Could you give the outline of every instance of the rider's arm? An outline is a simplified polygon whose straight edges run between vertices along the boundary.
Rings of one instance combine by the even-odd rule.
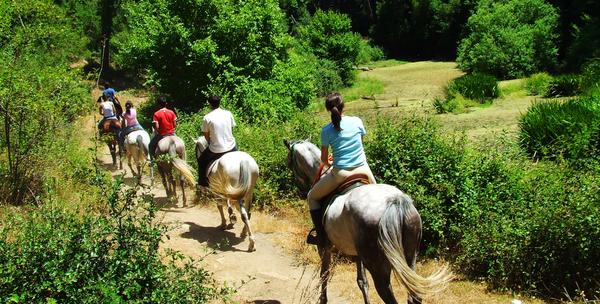
[[[210,143],[210,132],[203,132],[204,136],[208,143]]]
[[[321,162],[324,164],[330,165],[329,160],[328,146],[321,146]]]
[[[155,131],[156,130],[158,133],[159,125],[157,121],[152,121],[152,125]]]
[[[99,114],[103,116],[104,114],[103,108],[101,103],[100,105],[99,108]]]

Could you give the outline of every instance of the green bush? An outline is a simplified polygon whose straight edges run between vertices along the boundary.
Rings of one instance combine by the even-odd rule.
[[[155,218],[157,209],[150,195],[136,196],[137,189],[122,189],[118,180],[104,194],[105,200],[94,207],[106,208],[107,212],[98,214],[91,208],[87,210],[67,211],[59,202],[51,201],[26,213],[4,219],[0,226],[0,300],[5,303],[120,303],[124,302],[147,303],[204,303],[216,296],[218,291],[207,272],[194,266],[192,261],[185,261],[180,254],[170,252],[165,256],[159,255],[158,247],[166,230]]]
[[[534,103],[520,119],[520,142],[523,149],[531,156],[535,158],[548,158],[552,159],[563,158],[574,160],[589,158],[597,155],[598,149],[595,145],[597,136],[600,126],[600,108],[598,104],[598,96],[592,96],[573,99],[563,102],[556,100],[541,101]]]
[[[580,88],[582,92],[586,92],[600,88],[600,59],[596,59],[587,63],[583,68],[583,72],[580,79]]]
[[[416,117],[399,117],[394,120],[383,119],[379,121],[369,140],[365,142],[365,147],[368,161],[378,182],[395,185],[412,197],[423,219],[423,244],[429,248],[427,252],[440,250],[450,244],[449,235],[450,224],[453,219],[449,215],[457,199],[456,194],[457,186],[462,183],[461,168],[465,153],[464,140],[451,141],[442,136],[438,125],[430,119],[424,119]]]
[[[479,2],[476,12],[469,18],[467,26],[469,35],[461,41],[458,50],[457,63],[462,70],[470,72],[480,72],[494,75],[502,79],[515,78],[555,67],[557,62],[557,46],[556,46],[558,18],[557,10],[551,5],[542,0],[512,0],[502,1],[484,0]]]
[[[124,66],[144,73],[149,84],[155,84],[160,91],[171,95],[179,107],[198,109],[204,105],[211,85],[224,86],[237,83],[226,81],[239,78],[261,79],[269,79],[275,65],[287,56],[286,49],[289,38],[284,15],[275,0],[263,1],[220,1],[214,0],[190,2],[185,0],[169,1],[128,1],[122,6],[128,22],[128,29],[115,36],[114,41],[119,50],[117,61]],[[223,88],[230,92],[236,88],[231,86]]]
[[[371,45],[369,41],[362,40],[356,62],[358,64],[363,64],[375,61],[384,60],[385,56],[383,50],[377,46]]]
[[[367,158],[379,182],[394,185],[412,196],[423,220],[423,245],[425,254],[441,251],[454,260],[464,274],[473,278],[485,278],[492,288],[534,293],[556,298],[564,298],[566,294],[593,299],[600,295],[594,272],[600,265],[600,243],[595,241],[600,237],[600,216],[597,211],[600,206],[600,166],[597,162],[589,170],[581,171],[559,164],[541,162],[534,165],[509,145],[496,149],[466,149],[462,138],[443,137],[438,126],[427,118],[403,117],[391,120],[383,119],[379,121],[374,135],[366,143]]]
[[[498,87],[498,81],[494,76],[476,73],[471,74],[467,74],[453,80],[449,83],[446,89],[446,95],[449,100],[459,95],[469,99],[483,103],[496,98],[500,95],[500,91]]]
[[[537,73],[532,75],[526,80],[525,84],[525,88],[530,95],[534,95],[545,96],[548,92],[553,78],[547,73],[543,72],[541,73]]]
[[[327,59],[333,61],[337,67],[337,71],[345,85],[351,84],[355,77],[354,66],[357,64],[362,43],[361,37],[351,31],[351,20],[346,15],[331,11],[325,11],[317,10],[311,19],[310,23],[297,28],[298,37],[306,47],[310,50],[320,59]]]
[[[549,85],[547,92],[544,96],[547,97],[558,97],[573,96],[577,95],[581,93],[580,86],[580,76],[573,74],[567,74],[563,75],[554,76]]]
[[[317,96],[325,96],[330,93],[336,91],[344,85],[341,77],[337,70],[337,66],[333,61],[325,59],[318,59],[316,63],[315,79],[316,85],[316,92]]]

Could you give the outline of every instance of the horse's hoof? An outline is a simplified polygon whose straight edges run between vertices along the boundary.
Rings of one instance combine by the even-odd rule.
[[[237,217],[233,214],[231,214],[229,218],[232,226],[233,225],[236,223],[237,223]]]
[[[248,252],[252,252],[256,251],[254,238],[252,237],[250,240],[249,246],[248,248]]]
[[[230,230],[234,228],[234,223],[231,223],[226,226],[226,230]]]
[[[221,230],[226,230],[228,229],[228,225],[226,224],[222,224],[217,227],[217,228]]]

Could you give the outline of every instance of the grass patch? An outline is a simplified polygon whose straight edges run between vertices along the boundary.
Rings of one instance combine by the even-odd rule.
[[[527,82],[523,79],[516,79],[512,80],[503,81],[499,82],[499,86],[502,97],[524,97],[528,95],[525,87]]]
[[[375,78],[369,77],[359,77],[356,81],[351,87],[345,88],[340,91],[343,97],[345,102],[349,102],[360,99],[363,97],[374,98],[374,94],[379,94],[384,92],[385,86],[383,82]]]
[[[371,62],[367,64],[368,67],[372,69],[377,68],[391,67],[408,63],[407,61],[403,61],[394,59],[387,59],[389,60],[384,60]]]

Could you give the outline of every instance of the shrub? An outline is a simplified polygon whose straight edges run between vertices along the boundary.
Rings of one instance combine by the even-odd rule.
[[[492,100],[500,95],[500,91],[498,87],[498,82],[496,78],[492,76],[478,73],[474,73],[472,74],[467,74],[453,80],[447,85],[447,98],[450,99],[454,98],[459,95],[469,99],[477,101],[481,103]]]
[[[600,59],[596,59],[587,63],[583,68],[583,72],[580,79],[580,88],[582,92],[586,92],[600,88]]]
[[[337,66],[333,61],[325,59],[318,59],[316,63],[315,79],[316,85],[316,92],[317,96],[324,96],[339,89],[344,85],[341,77],[337,70]]]
[[[299,39],[320,59],[327,59],[332,61],[336,64],[338,73],[344,84],[347,85],[351,84],[354,79],[354,67],[358,61],[362,41],[359,35],[351,32],[351,20],[346,15],[331,11],[325,11],[317,10],[308,24],[298,27],[297,31]]]
[[[548,92],[553,78],[547,73],[543,72],[541,73],[537,73],[532,75],[526,80],[525,85],[526,89],[530,95],[536,95],[545,96]]]
[[[122,189],[118,181],[104,192],[106,201],[100,204],[107,212],[98,214],[92,210],[71,212],[59,206],[63,203],[52,201],[23,215],[19,214],[3,221],[0,225],[0,286],[0,298],[2,302],[33,303],[116,303],[125,302],[148,303],[204,303],[215,296],[218,291],[207,272],[184,260],[181,255],[171,252],[165,257],[158,254],[158,247],[166,228],[155,219],[157,209],[151,196],[136,197],[136,189]]]
[[[552,159],[561,158],[570,159],[574,161],[592,157],[599,151],[595,145],[600,126],[600,108],[598,104],[598,96],[589,96],[563,102],[556,100],[542,101],[534,103],[520,119],[520,142],[523,149],[531,156],[535,158],[548,158]]]
[[[458,50],[457,62],[460,68],[469,72],[480,72],[494,75],[502,79],[519,77],[556,66],[557,50],[556,42],[557,36],[558,14],[555,8],[543,0],[516,0],[500,1],[485,0],[479,2],[476,12],[469,18],[467,26],[469,35],[460,42]]]
[[[363,64],[371,62],[386,59],[383,50],[377,46],[371,45],[369,41],[362,40],[356,62],[358,64]]]
[[[580,76],[573,74],[567,74],[563,75],[554,76],[550,83],[545,97],[557,97],[574,96],[580,94]]]
[[[463,140],[451,141],[441,135],[438,125],[432,119],[413,117],[399,117],[394,120],[380,119],[369,140],[365,142],[365,147],[368,161],[378,182],[394,185],[412,197],[423,219],[423,245],[428,247],[427,252],[440,250],[450,244],[449,235],[450,224],[453,220],[450,213],[456,201],[456,189],[462,182],[461,167],[465,153]]]

